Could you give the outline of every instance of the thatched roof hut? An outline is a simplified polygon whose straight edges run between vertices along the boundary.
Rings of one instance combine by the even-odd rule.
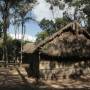
[[[72,22],[74,23],[71,23],[67,25],[63,28],[54,34],[50,37],[49,37],[43,41],[38,45],[37,45],[36,49],[40,48],[38,49],[43,53],[53,56],[58,56],[67,57],[71,56],[69,57],[73,56],[78,57],[90,57],[90,35],[86,30],[82,29],[78,23],[76,22]]]
[[[39,65],[41,60],[46,62],[46,60],[51,61],[53,62],[49,65],[53,65],[56,64],[52,61],[55,61],[63,63],[68,64],[85,60],[85,61],[90,60],[90,34],[85,30],[81,28],[79,24],[75,21],[76,22],[73,22],[67,25],[63,28],[61,29],[57,32],[52,35],[53,36],[48,37],[37,45],[30,43],[31,44],[26,44],[23,48],[23,52],[24,52],[27,59],[24,60],[28,60],[29,63],[31,67],[30,66],[30,70],[32,74],[32,75],[36,77],[39,76]],[[53,63],[55,64],[52,64]]]
[[[26,46],[31,47],[27,49],[28,54],[29,53],[34,53],[36,51],[41,51],[39,52],[44,53],[51,56],[58,56],[67,57],[71,56],[84,57],[89,57],[90,55],[90,35],[87,31],[80,27],[80,25],[75,21],[67,25],[63,28],[59,30],[59,31],[55,33],[51,36],[46,38],[45,40],[41,42],[37,45],[35,47],[35,44],[33,49],[33,46],[29,45]]]

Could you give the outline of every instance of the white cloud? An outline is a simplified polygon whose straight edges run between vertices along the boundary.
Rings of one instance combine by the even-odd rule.
[[[50,20],[54,18],[53,17],[51,10],[48,8],[50,8],[50,4],[48,3],[44,0],[38,0],[38,2],[39,4],[34,8],[32,12],[35,14],[37,20],[39,21],[43,19],[43,18],[50,19]],[[56,7],[55,9],[54,7],[54,11],[55,15],[53,16],[58,17],[62,17],[63,13],[63,11],[62,10],[58,10],[60,9]]]
[[[24,40],[26,40],[30,41],[35,42],[36,38],[37,37],[33,37],[29,35],[25,35],[24,38]],[[21,34],[17,34],[19,35],[16,35],[16,39],[21,39],[22,35]],[[9,33],[10,36],[14,39],[15,39],[15,34]]]

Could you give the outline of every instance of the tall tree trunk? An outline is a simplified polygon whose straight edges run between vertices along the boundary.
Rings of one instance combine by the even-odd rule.
[[[15,33],[15,40],[17,37],[17,28],[14,27]]]
[[[8,2],[6,0],[5,5],[5,7],[3,11],[3,33],[4,37],[3,38],[3,43],[4,47],[3,52],[4,56],[3,54],[4,57],[3,58],[5,62],[5,66],[7,66],[8,61],[7,52],[7,44],[6,46],[7,42],[7,29],[9,24],[8,19],[9,19],[9,15]]]
[[[18,32],[17,30],[18,34],[17,38],[19,39],[19,24],[17,27]]]
[[[23,46],[23,42],[24,34],[23,36],[24,32],[24,18],[22,16],[22,26],[21,39],[21,56],[20,65],[22,62],[22,56]]]
[[[90,34],[90,16],[88,16],[88,31]]]
[[[30,63],[29,67],[29,71],[28,75],[36,78],[37,83],[40,77],[39,75],[40,75],[39,69],[40,57],[39,51],[37,51],[30,56],[32,56],[32,60],[30,60],[29,65]]]
[[[4,34],[3,41],[4,47],[3,51],[4,57],[3,58],[5,62],[5,67],[7,64],[8,59],[7,56],[7,44],[6,46],[7,42],[7,17],[5,17],[4,20],[3,33]]]
[[[74,13],[74,20],[77,20],[77,17],[78,7],[76,7]]]

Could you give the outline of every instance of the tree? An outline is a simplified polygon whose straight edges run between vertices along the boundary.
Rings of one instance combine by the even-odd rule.
[[[20,22],[22,28],[21,35],[21,53],[20,51],[21,54],[20,63],[22,63],[22,55],[23,45],[23,41],[25,33],[25,20],[28,19],[24,17],[26,16],[28,10],[26,11],[23,9],[19,9],[18,12],[19,10],[19,15],[20,19],[16,20],[15,22],[18,26]]]
[[[89,4],[87,5],[86,5],[84,9],[83,10],[83,11],[87,16],[88,28],[89,34],[90,32],[90,1],[86,2]]]
[[[36,38],[36,43],[38,43],[43,40],[47,37],[52,35],[52,34],[56,32],[62,28],[70,22],[72,22],[70,20],[64,17],[62,18],[56,18],[54,23],[52,20],[42,19],[39,25],[40,25],[40,26],[42,30],[41,32],[36,35],[37,39]]]
[[[81,21],[84,20],[85,20],[85,22],[87,22],[88,31],[90,32],[90,0],[64,0],[65,2],[66,3],[67,3],[69,7],[74,7],[75,8],[74,13],[74,20],[76,20],[80,21],[81,19]],[[85,23],[84,23],[84,24],[85,24]]]
[[[3,27],[4,39],[3,37],[4,45],[4,59],[6,62],[7,64],[7,45],[6,47],[7,39],[7,30],[9,27],[10,22],[10,18],[11,14],[12,16],[16,14],[17,7],[18,9],[20,5],[21,7],[22,5],[22,9],[23,7],[26,11],[26,8],[25,7],[29,6],[27,7],[31,9],[32,8],[32,4],[35,3],[35,0],[0,0],[0,10],[2,17],[3,23]],[[18,11],[17,13],[19,13]]]
[[[43,31],[41,32],[36,35],[37,39],[36,40],[36,44],[37,44],[43,40],[47,37],[49,36],[47,32],[45,31]]]
[[[2,37],[2,32],[3,24],[4,23],[0,22],[0,37]]]
[[[55,7],[60,7],[58,8],[63,10],[65,6],[65,4],[66,3],[62,2],[62,0],[46,0],[47,2],[51,4],[50,9],[53,9]]]
[[[74,20],[78,20],[76,21],[80,22],[84,21],[84,25],[87,26],[88,32],[90,32],[90,0],[64,0],[67,5],[68,3],[68,7],[74,7],[74,13],[73,17],[74,15]],[[86,24],[86,22],[87,22],[87,23]]]
[[[90,5],[90,0],[46,0],[49,4],[50,2],[52,9],[51,7],[52,11],[54,7],[59,7],[60,11],[61,9],[64,10],[65,6],[68,6],[64,13],[64,17],[68,17],[67,18],[72,21],[76,20],[80,23],[81,23],[82,26],[82,21],[85,23],[83,24],[85,28],[86,26],[88,30],[90,33],[90,7],[89,9]],[[73,8],[74,12],[73,13],[69,12],[71,8],[72,9]],[[55,13],[54,11],[53,14]]]
[[[28,11],[32,9],[32,7],[30,8],[27,7],[29,6],[26,6],[22,8],[22,4],[21,6],[20,4],[16,10],[16,14],[17,12],[18,14],[18,19],[16,15],[14,19],[15,19],[14,21],[14,25],[17,25],[19,28],[20,23],[22,28],[21,35],[21,63],[22,61],[22,53],[23,47],[23,43],[25,32],[25,22],[29,21],[30,20],[36,21],[34,20],[36,19],[34,19],[30,16],[26,16],[28,12]],[[19,12],[20,13],[18,13],[18,12]]]
[[[55,25],[53,21],[51,20],[43,19],[41,20],[39,26],[40,24],[41,29],[47,32],[49,36],[52,35],[52,34],[55,30]]]
[[[72,21],[64,17],[62,18],[56,18],[55,21],[55,25],[57,29],[58,30],[59,30]]]

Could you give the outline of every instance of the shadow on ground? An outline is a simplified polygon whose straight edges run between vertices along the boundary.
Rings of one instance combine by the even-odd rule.
[[[90,90],[90,88],[88,88],[85,86],[82,87],[84,88],[80,87],[78,89],[76,85],[74,89],[74,87],[70,88],[68,88],[67,82],[65,86],[65,83],[60,82],[59,81],[58,86],[62,85],[61,86],[60,88],[54,88],[54,87],[53,85],[53,87],[49,84],[46,83],[42,81],[40,81],[36,83],[37,82],[29,83],[28,81],[25,77],[20,71],[18,68],[12,68],[14,69],[6,68],[0,68],[0,90],[81,90],[79,89],[84,90]],[[55,82],[51,82],[54,86],[55,84],[57,83]],[[72,83],[70,84],[73,84],[69,86],[71,86],[74,84]],[[81,84],[79,83],[76,84],[79,86],[78,84]],[[13,71],[14,73],[15,74],[12,73]]]

